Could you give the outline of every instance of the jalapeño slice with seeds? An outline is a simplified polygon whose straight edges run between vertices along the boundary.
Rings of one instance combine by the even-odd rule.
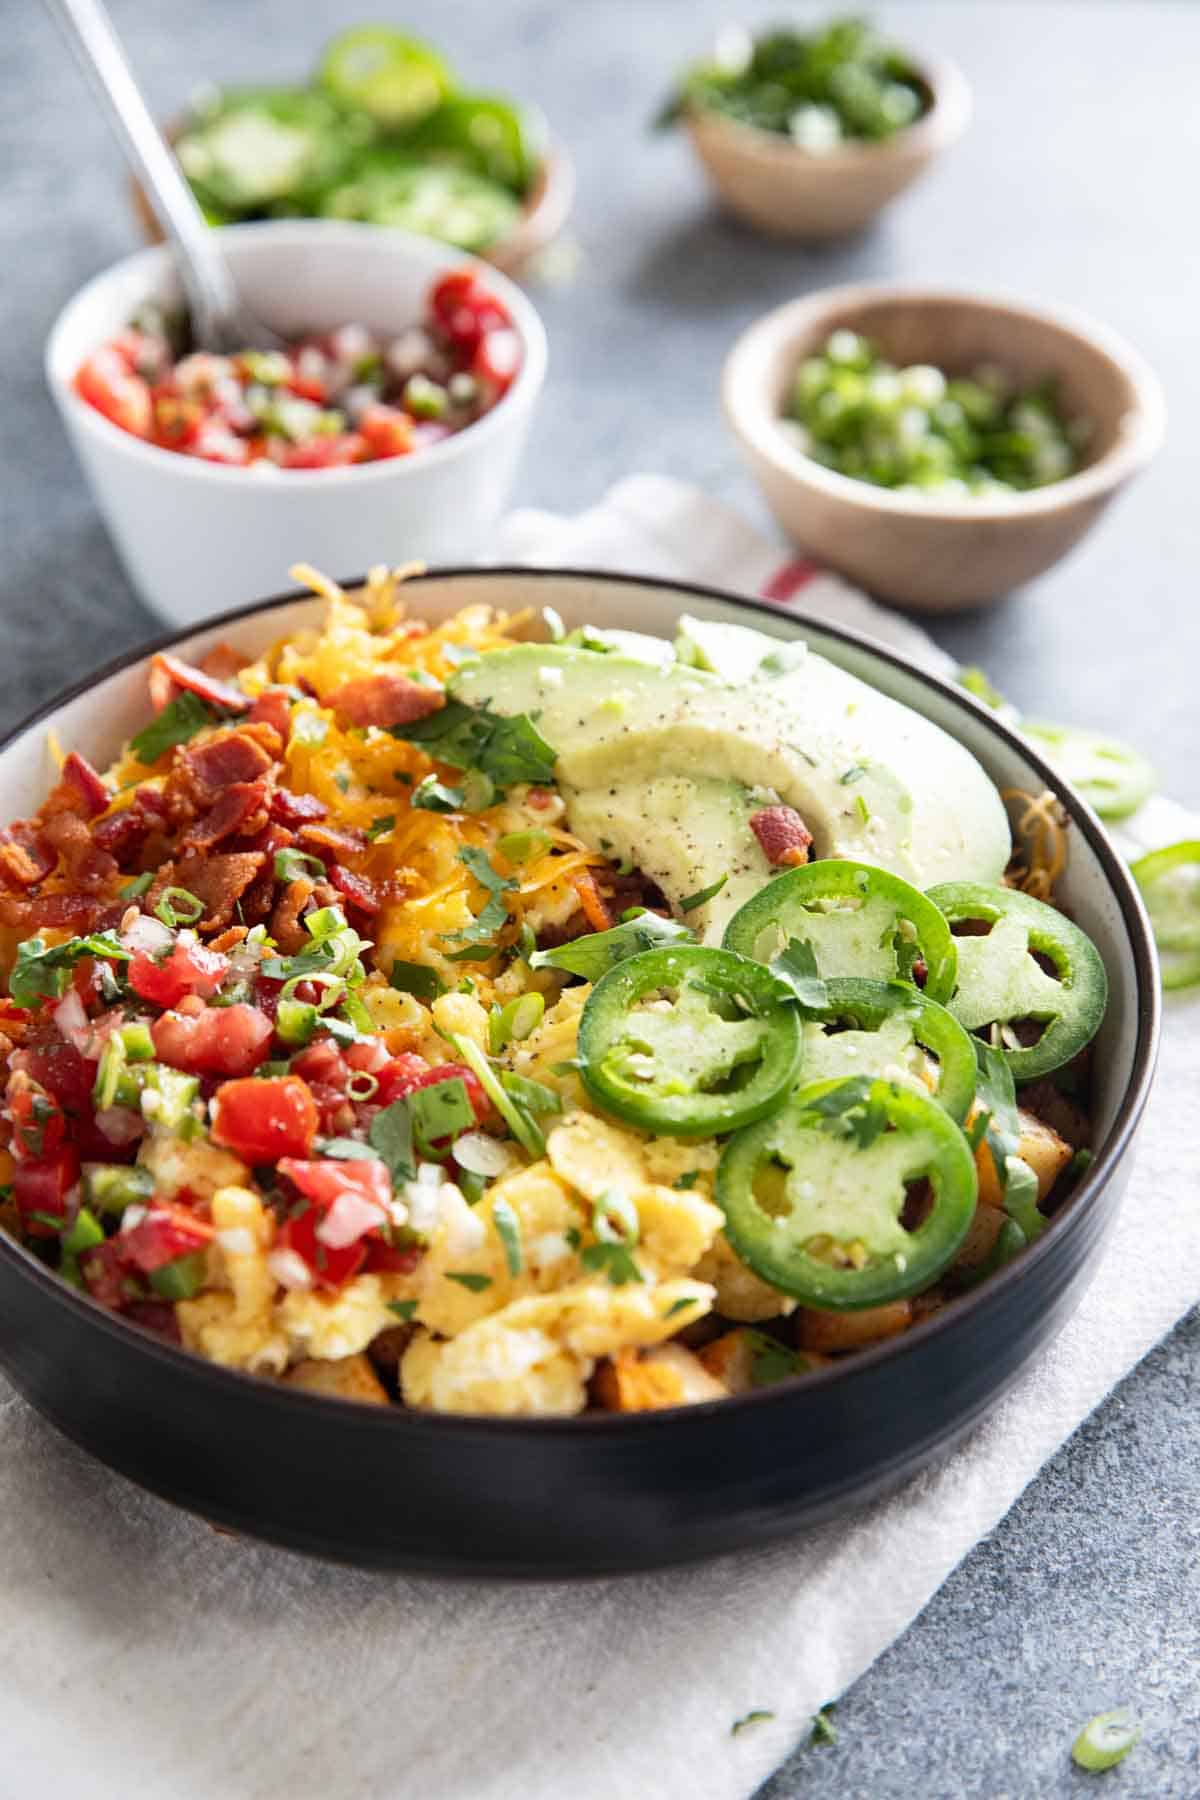
[[[795,1080],[801,1057],[800,1016],[786,989],[765,967],[727,951],[692,945],[644,952],[621,963],[598,981],[583,1010],[578,1035],[581,1078],[595,1104],[617,1117],[654,1132],[696,1137],[733,1131],[770,1111]]]
[[[840,978],[827,983],[828,1005],[820,1009],[806,1009],[802,1071],[805,1083],[862,1076],[892,1079],[936,1099],[959,1125],[965,1120],[975,1095],[977,1065],[972,1039],[948,1010],[919,990],[904,982],[883,983],[854,978]],[[937,1075],[932,1090],[926,1076]],[[929,1067],[929,1057],[936,1059],[936,1070]]]
[[[1163,985],[1170,990],[1200,981],[1200,840],[1188,840],[1146,854],[1132,864],[1131,872],[1141,891],[1159,950]]]
[[[940,1105],[894,1083],[862,1077],[804,1085],[769,1117],[737,1133],[726,1146],[717,1171],[716,1198],[726,1217],[726,1236],[740,1259],[759,1277],[807,1306],[840,1311],[879,1306],[923,1290],[949,1265],[966,1235],[978,1199],[975,1164],[965,1136]]]
[[[1017,1082],[1040,1078],[1071,1060],[1096,1034],[1107,1003],[1107,977],[1101,957],[1087,935],[1056,909],[1028,895],[1005,887],[963,882],[942,884],[928,893],[952,925],[980,927],[977,934],[957,936],[958,983],[948,1008],[967,1030],[985,1037],[1003,1054]],[[1040,1027],[1028,1044],[1019,1034]]]
[[[801,866],[773,878],[730,919],[723,939],[725,948],[768,963],[793,936],[812,945],[821,977],[857,977],[884,981],[912,978],[917,962],[925,963],[924,992],[940,1003],[948,999],[955,984],[955,945],[943,916],[923,893],[881,868],[848,860],[830,859]]]

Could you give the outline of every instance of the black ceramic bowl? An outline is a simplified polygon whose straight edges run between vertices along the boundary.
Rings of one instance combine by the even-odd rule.
[[[937,721],[976,753],[999,787],[1053,788],[1072,817],[1070,864],[1061,895],[1100,948],[1110,976],[1111,1003],[1096,1051],[1097,1156],[1088,1176],[1039,1242],[993,1279],[907,1334],[794,1384],[666,1413],[526,1421],[459,1418],[371,1408],[304,1393],[219,1368],[124,1325],[63,1284],[0,1233],[0,1364],[29,1402],[71,1439],[151,1490],[218,1523],[295,1548],[364,1565],[464,1574],[536,1577],[600,1574],[683,1561],[762,1541],[865,1501],[941,1454],[984,1415],[1071,1315],[1095,1269],[1119,1203],[1153,1070],[1158,1030],[1158,982],[1149,929],[1130,878],[1092,814],[1027,746],[968,696],[849,634],[718,592],[632,578],[535,570],[466,570],[431,574],[412,583],[413,610],[435,619],[475,601],[502,608],[553,605],[566,621],[672,633],[679,612],[753,624],[782,638],[803,635],[823,654]],[[0,819],[30,812],[46,792],[45,729],[104,763],[146,715],[145,653],[126,657],[38,714],[0,746]],[[163,641],[197,656],[223,637],[252,653],[321,613],[320,602],[292,595],[226,614],[203,630]]]

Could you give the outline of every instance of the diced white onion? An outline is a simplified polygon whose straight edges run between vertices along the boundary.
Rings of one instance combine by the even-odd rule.
[[[419,1166],[416,1179],[405,1184],[402,1197],[407,1206],[410,1226],[418,1235],[426,1237],[433,1231],[438,1219],[440,1189],[443,1182],[443,1173],[435,1164],[427,1163]]]
[[[484,1177],[496,1177],[502,1175],[515,1166],[517,1159],[507,1146],[482,1132],[469,1131],[455,1139],[453,1149],[455,1159],[462,1169]]]
[[[486,1241],[486,1230],[482,1219],[469,1207],[459,1189],[448,1182],[441,1187],[439,1209],[441,1222],[444,1227],[446,1255],[453,1261],[461,1261],[470,1257],[483,1247]]]
[[[566,1259],[571,1253],[571,1249],[562,1233],[552,1232],[541,1235],[526,1245],[529,1264],[536,1270],[552,1267]]]
[[[296,1251],[286,1248],[271,1250],[267,1258],[267,1266],[274,1279],[282,1286],[289,1289],[302,1290],[312,1286],[313,1276],[307,1265]]]
[[[87,1037],[89,1033],[89,1023],[82,1000],[75,988],[70,987],[55,1007],[52,1015],[56,1026],[61,1034],[77,1048],[81,1047],[76,1040],[79,1036]]]
[[[107,1141],[115,1147],[125,1147],[141,1138],[146,1130],[143,1120],[137,1113],[125,1107],[114,1106],[102,1109],[95,1116],[96,1126]]]
[[[172,932],[160,921],[146,914],[140,914],[121,935],[123,948],[150,956],[155,956],[170,948],[173,942]]]
[[[121,1229],[122,1233],[131,1231],[143,1222],[147,1215],[148,1209],[144,1204],[132,1203],[124,1209],[121,1219]]]
[[[253,1233],[246,1226],[235,1226],[216,1232],[216,1241],[224,1253],[231,1255],[249,1256],[255,1254],[256,1244]]]
[[[316,1239],[331,1249],[341,1249],[355,1243],[368,1231],[385,1222],[386,1215],[380,1203],[348,1190],[338,1195],[316,1228]]]

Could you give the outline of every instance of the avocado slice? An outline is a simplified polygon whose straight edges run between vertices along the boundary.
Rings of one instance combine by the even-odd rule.
[[[780,802],[795,807],[813,834],[815,854],[868,862],[891,870],[921,888],[947,878],[996,881],[1006,864],[1011,840],[1000,797],[974,758],[939,728],[812,653],[772,680],[738,688],[709,671],[677,662],[666,666],[567,645],[526,645],[488,653],[459,669],[450,686],[456,700],[507,714],[528,712],[557,754],[556,773],[572,829],[616,858],[627,857],[657,882],[674,906],[726,875],[721,893],[686,916],[708,940],[717,940],[727,919],[772,873],[748,823],[756,809]],[[761,657],[779,646],[761,635]]]

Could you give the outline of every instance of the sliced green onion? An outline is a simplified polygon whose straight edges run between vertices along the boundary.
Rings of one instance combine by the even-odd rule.
[[[555,1088],[538,1081],[504,1069],[500,1076],[503,1087],[525,1110],[534,1115],[541,1113],[558,1113],[562,1111],[562,1097]]]
[[[503,834],[497,839],[496,847],[500,854],[515,866],[519,866],[542,854],[552,842],[549,832],[537,828]]]
[[[680,910],[685,913],[699,908],[720,893],[730,878],[726,872],[710,885],[681,899]]]
[[[617,1188],[609,1188],[604,1191],[594,1203],[592,1224],[596,1236],[601,1242],[632,1247],[638,1243],[640,1235],[640,1220],[635,1205],[625,1192]]]
[[[303,922],[314,942],[319,943],[347,928],[347,920],[341,909],[335,905],[312,911],[306,915]]]
[[[141,1107],[143,1114],[151,1124],[167,1132],[189,1139],[199,1135],[202,1129],[200,1122],[190,1110],[199,1093],[199,1079],[158,1064],[149,1064],[145,1070],[145,1085],[141,1097]]]
[[[360,1103],[371,1099],[378,1090],[379,1084],[378,1078],[368,1071],[355,1070],[348,1079],[346,1091],[350,1099]]]
[[[109,1037],[102,1052],[93,1089],[93,1104],[98,1112],[117,1104],[119,1084],[126,1068],[127,1059],[125,1045],[119,1032],[114,1032]]]
[[[528,1038],[541,1022],[545,1008],[544,996],[536,991],[531,991],[500,1007],[494,1008],[489,1018],[489,1047],[493,1055],[499,1054],[510,1042],[520,1042]]]
[[[492,1218],[503,1247],[510,1276],[515,1277],[521,1272],[523,1265],[523,1256],[519,1221],[516,1212],[506,1199],[499,1197],[493,1203]]]
[[[545,1154],[545,1139],[538,1125],[505,1090],[485,1054],[473,1041],[461,1034],[447,1033],[447,1040],[465,1064],[476,1074],[488,1097],[508,1126],[513,1136],[532,1157],[539,1158]]]
[[[281,989],[279,999],[280,1004],[293,1001],[299,985],[313,984],[323,991],[314,1009],[319,1013],[323,1013],[339,1003],[345,991],[345,981],[331,973],[314,972],[290,977]]]
[[[1072,1758],[1078,1766],[1090,1772],[1101,1772],[1115,1766],[1125,1758],[1142,1736],[1142,1727],[1129,1708],[1123,1707],[1095,1716],[1081,1730],[1072,1747]]]
[[[153,884],[155,877],[155,871],[147,871],[125,883],[118,891],[118,897],[124,900],[131,900],[141,897]]]
[[[169,885],[160,897],[154,908],[155,916],[169,928],[197,923],[203,916],[206,910],[205,903],[197,896],[185,888]]]
[[[126,1057],[129,1061],[136,1062],[152,1060],[155,1054],[153,1042],[148,1025],[141,1021],[133,1021],[121,1027],[119,1034],[123,1044]]]
[[[318,858],[292,848],[285,848],[276,852],[274,860],[274,873],[277,881],[288,883],[301,879],[323,880],[326,875],[326,865]]]

